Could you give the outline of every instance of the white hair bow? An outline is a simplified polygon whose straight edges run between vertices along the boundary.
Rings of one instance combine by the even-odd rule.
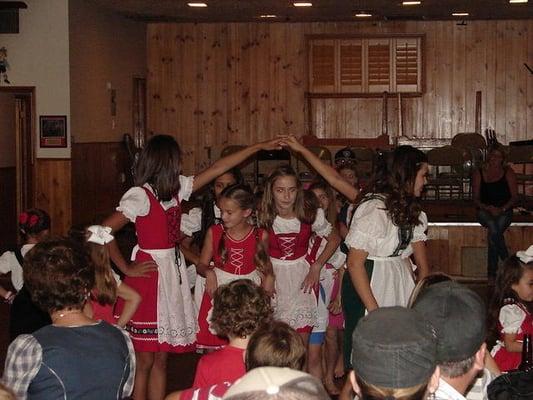
[[[523,251],[518,251],[516,254],[520,261],[526,264],[532,262],[533,260],[533,245],[531,245],[527,250]]]
[[[111,235],[111,231],[112,231],[111,227],[97,225],[93,225],[87,228],[87,229],[91,234],[87,240],[90,242],[102,245],[104,245],[110,242],[115,238]]]

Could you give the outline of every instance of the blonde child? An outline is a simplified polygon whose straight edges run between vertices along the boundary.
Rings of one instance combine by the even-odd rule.
[[[271,173],[266,181],[259,216],[259,225],[269,231],[269,254],[274,269],[276,295],[274,299],[275,318],[286,322],[300,333],[307,344],[309,335],[317,320],[317,302],[313,290],[318,288],[321,269],[339,245],[340,239],[335,228],[327,221],[322,210],[318,210],[314,221],[307,221],[304,208],[302,185],[293,169],[286,164],[278,167]],[[313,233],[326,239],[327,243],[323,251],[317,255],[316,261],[311,264],[306,259],[310,240]]]
[[[132,263],[126,262],[114,240],[109,243],[110,256],[115,265],[126,275],[125,282],[141,295],[142,301],[127,327],[136,351],[137,367],[135,379],[134,398],[138,400],[147,398],[162,399],[166,390],[166,364],[168,352],[182,353],[194,350],[197,330],[197,317],[190,290],[185,262],[182,253],[176,248],[180,240],[181,201],[189,199],[190,194],[261,149],[269,150],[277,147],[278,139],[253,145],[219,160],[196,176],[186,177],[181,175],[181,150],[173,136],[157,135],[152,137],[142,151],[135,165],[135,186],[124,194],[115,213],[102,224],[112,228],[112,232],[119,230],[129,222],[134,222],[138,241],[132,255]]]
[[[491,331],[498,336],[499,340],[491,352],[500,370],[504,372],[517,368],[521,361],[522,341],[525,334],[533,334],[533,318],[528,303],[533,302],[533,245],[525,251],[521,251],[507,259],[498,271],[494,293],[489,311],[490,325]]]
[[[208,316],[212,308],[212,297],[218,286],[225,284],[237,279],[249,279],[257,284],[262,284],[269,294],[273,292],[274,280],[271,264],[267,254],[268,235],[264,229],[258,228],[249,223],[254,205],[254,195],[246,185],[232,185],[223,190],[219,196],[219,204],[222,223],[211,226],[207,232],[197,269],[198,273],[206,278],[206,289],[201,304],[198,321],[200,329],[197,340],[197,346],[209,349],[215,348],[225,345],[227,341],[213,334],[209,328]]]
[[[6,290],[0,286],[0,295],[9,302],[13,303],[10,309],[10,338],[12,340],[21,334],[30,334],[44,326],[51,323],[50,316],[34,304],[27,289],[24,285],[23,278],[23,271],[22,267],[24,257],[36,244],[44,240],[49,236],[50,230],[50,217],[44,210],[34,208],[25,211],[19,215],[19,232],[23,240],[24,244],[21,248],[11,252],[5,252],[0,258],[0,274],[11,272],[11,281],[16,293]]]

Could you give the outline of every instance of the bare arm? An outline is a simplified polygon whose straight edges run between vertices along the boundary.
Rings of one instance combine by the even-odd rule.
[[[199,264],[200,256],[195,250],[195,247],[193,250],[192,243],[192,238],[190,237],[186,237],[181,243],[180,249],[184,255],[185,258],[191,263],[195,265]]]
[[[116,240],[112,240],[108,245],[110,257],[114,264],[127,276],[147,276],[150,271],[157,269],[156,265],[153,261],[149,261],[137,264],[135,263],[130,264],[126,261],[117,244]],[[105,226],[111,227],[112,232],[116,232],[123,228],[129,221],[121,212],[115,212],[104,221],[102,225]]]
[[[424,241],[411,242],[411,244],[413,249],[413,253],[418,270],[418,281],[422,280],[428,275],[430,270],[428,261],[427,257],[426,244]]]
[[[213,237],[212,232],[212,228],[209,228],[207,232],[205,237],[204,242],[200,256],[198,258],[198,262],[195,264],[196,266],[197,273],[204,277],[206,276],[206,271],[211,270],[210,265],[213,255],[212,247]]]
[[[504,339],[505,349],[510,352],[521,352],[522,350],[522,342],[520,342],[516,340],[517,334],[504,333]]]
[[[511,195],[511,197],[507,203],[502,206],[502,211],[504,212],[512,208],[515,204],[518,197],[518,188],[516,176],[513,170],[509,167],[506,172],[506,178],[507,182]]]
[[[369,312],[379,307],[378,306],[377,302],[372,292],[368,275],[365,268],[365,262],[368,256],[368,252],[358,249],[351,248],[348,257],[347,267],[350,278],[355,289],[365,307]]]
[[[481,173],[478,169],[473,173],[472,178],[472,193],[474,204],[479,208],[483,210],[485,206],[481,203],[480,198]]]
[[[249,146],[239,151],[218,160],[210,166],[196,175],[193,184],[193,191],[195,191],[242,162],[260,150],[268,150],[279,149],[280,147],[279,143],[280,139],[276,138]]]
[[[346,197],[349,201],[354,202],[359,193],[359,190],[348,183],[342,177],[335,169],[320,159],[315,154],[305,147],[293,136],[290,136],[282,142],[293,150],[301,154],[322,177],[335,189]]]
[[[325,263],[329,260],[339,245],[341,240],[337,230],[334,227],[326,239],[327,241],[326,245],[320,255],[317,259],[310,267],[309,273],[307,275],[302,284],[302,289],[306,292],[310,293],[313,289],[315,285],[319,282],[320,272]]]
[[[125,283],[121,283],[117,289],[117,296],[124,300],[124,305],[123,310],[117,322],[120,327],[124,328],[129,321],[130,321],[142,300],[141,296],[132,288]]]

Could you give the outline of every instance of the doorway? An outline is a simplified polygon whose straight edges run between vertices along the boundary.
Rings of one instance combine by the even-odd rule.
[[[17,217],[22,211],[33,206],[33,195],[34,149],[33,145],[34,125],[34,87],[0,87],[0,205],[0,227],[0,252],[13,248],[18,244]]]

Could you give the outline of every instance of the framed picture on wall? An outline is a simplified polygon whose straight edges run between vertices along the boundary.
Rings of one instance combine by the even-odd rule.
[[[63,148],[67,147],[67,116],[40,116],[39,120],[40,122],[40,147],[45,148]]]

